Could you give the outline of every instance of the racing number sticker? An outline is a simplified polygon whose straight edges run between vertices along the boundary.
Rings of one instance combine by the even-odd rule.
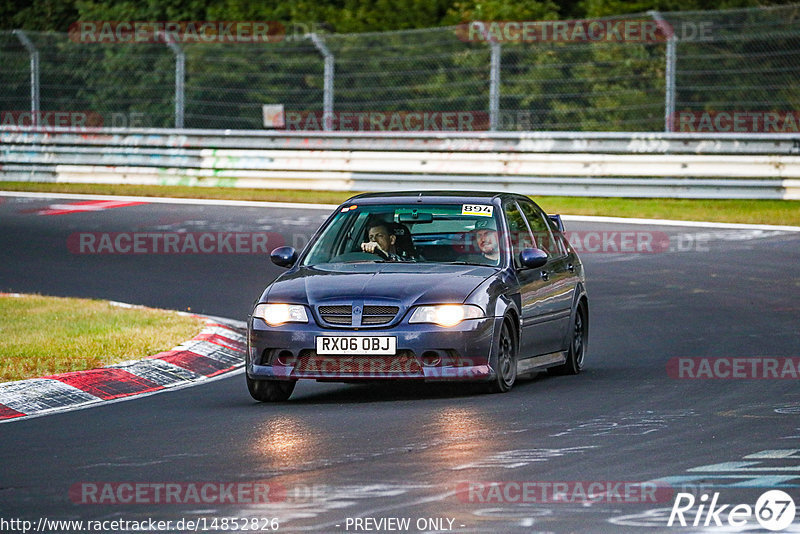
[[[462,215],[483,216],[491,217],[493,212],[493,205],[481,205],[463,204],[462,207]]]

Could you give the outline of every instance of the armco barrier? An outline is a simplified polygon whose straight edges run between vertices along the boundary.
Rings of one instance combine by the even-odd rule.
[[[0,179],[48,182],[153,184],[364,191],[410,189],[483,189],[506,190],[535,195],[781,199],[800,199],[800,136],[781,134],[730,134],[529,132],[519,133],[455,132],[324,132],[110,129],[77,132],[64,129],[27,130],[0,128]]]

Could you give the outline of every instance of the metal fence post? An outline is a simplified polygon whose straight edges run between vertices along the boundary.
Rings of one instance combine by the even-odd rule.
[[[490,130],[495,132],[498,128],[499,114],[500,83],[501,67],[501,47],[499,43],[494,40],[490,42],[491,51],[490,80],[489,102],[490,124]]]
[[[40,76],[39,53],[32,41],[28,37],[23,30],[14,30],[13,32],[30,54],[30,85],[31,103],[32,125],[39,125],[38,115],[40,110]]]
[[[165,42],[175,55],[175,117],[174,121],[176,130],[184,128],[185,92],[185,54],[179,45],[172,40],[166,33],[162,33]]]
[[[672,27],[663,17],[658,11],[652,10],[648,12],[653,18],[665,34],[668,35],[666,45],[665,72],[665,120],[664,131],[667,132],[673,131],[674,125],[676,90],[676,81],[677,39]]]
[[[309,33],[307,36],[322,55],[324,59],[324,76],[323,99],[323,130],[328,131],[333,130],[333,101],[334,79],[334,57],[321,38],[315,33]]]

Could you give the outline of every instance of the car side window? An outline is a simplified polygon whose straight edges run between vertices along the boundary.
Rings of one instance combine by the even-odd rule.
[[[533,233],[535,246],[547,253],[548,257],[557,257],[563,255],[559,246],[554,239],[545,215],[541,210],[531,203],[522,201],[519,205]]]
[[[521,268],[519,256],[520,251],[525,248],[529,248],[533,246],[533,240],[523,215],[520,211],[515,202],[509,202],[504,207],[504,212],[509,234],[509,239],[511,246],[511,253],[515,268]]]
[[[566,256],[568,253],[568,248],[566,244],[566,238],[559,230],[555,222],[551,221],[545,214],[545,220],[549,226],[551,234],[554,239],[554,247],[553,247],[555,255],[560,256]]]

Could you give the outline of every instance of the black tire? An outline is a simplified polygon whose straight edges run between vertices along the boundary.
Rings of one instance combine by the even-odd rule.
[[[493,359],[493,366],[496,372],[494,379],[489,384],[488,391],[491,393],[504,393],[511,390],[516,380],[517,372],[517,348],[518,342],[508,318],[505,318],[501,327],[496,346],[496,354]]]
[[[549,372],[556,375],[577,375],[583,370],[588,338],[588,319],[584,302],[580,301],[577,308],[571,330],[571,336],[567,359],[564,364],[548,369]]]
[[[255,380],[246,375],[248,390],[253,399],[262,402],[279,402],[288,400],[292,393],[296,385],[296,381]]]

